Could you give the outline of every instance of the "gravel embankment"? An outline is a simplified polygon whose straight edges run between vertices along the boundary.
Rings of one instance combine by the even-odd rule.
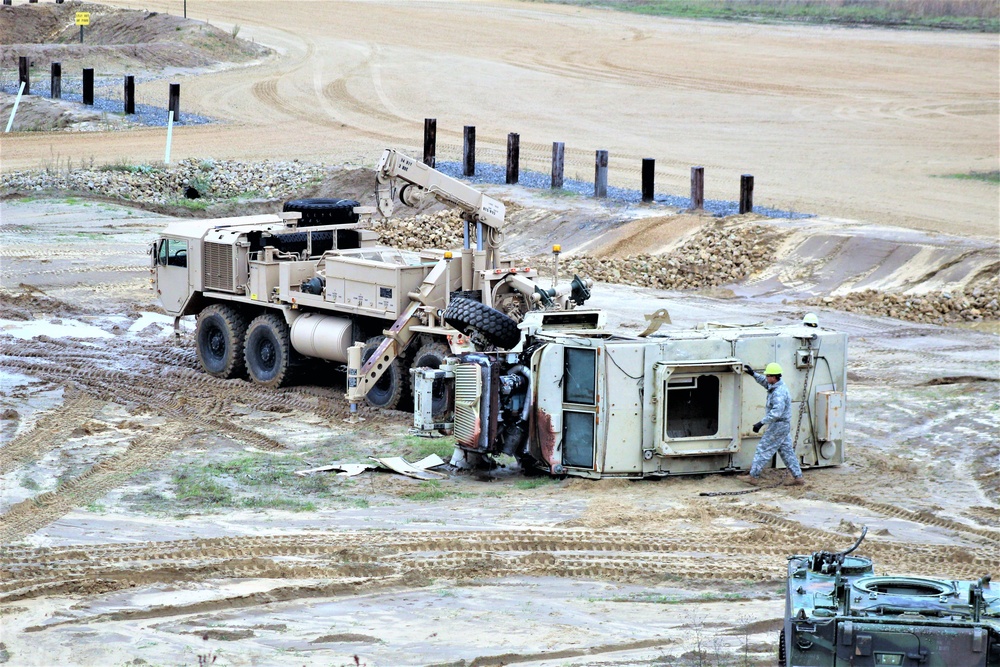
[[[134,202],[156,204],[183,201],[188,187],[197,189],[202,199],[219,200],[238,197],[289,198],[308,184],[321,179],[324,168],[319,165],[290,161],[243,162],[239,161],[186,159],[167,167],[137,166],[124,164],[71,170],[43,169],[0,174],[0,191],[25,193],[51,191],[82,193]]]
[[[838,296],[821,297],[805,300],[806,304],[871,315],[891,317],[914,322],[941,324],[957,322],[992,321],[1000,320],[1000,293],[999,282],[995,279],[982,286],[974,288],[968,293],[963,291],[947,292],[937,291],[918,295],[880,292],[873,290],[865,290]]]
[[[733,222],[722,219],[702,229],[668,253],[660,255],[643,254],[621,258],[583,256],[567,257],[561,262],[563,275],[577,274],[599,281],[662,289],[701,289],[737,283],[750,277],[769,264],[767,248],[773,247],[775,231],[758,224]],[[1000,286],[995,278],[968,292],[933,292],[921,295],[914,295],[867,290],[834,297],[822,297],[806,300],[802,304],[926,323],[944,324],[962,321],[1000,320]],[[457,211],[445,210],[437,213],[374,221],[372,228],[380,235],[380,243],[413,250],[429,247],[452,248],[461,246],[463,227]],[[529,263],[540,265],[551,261],[550,256],[530,258]]]

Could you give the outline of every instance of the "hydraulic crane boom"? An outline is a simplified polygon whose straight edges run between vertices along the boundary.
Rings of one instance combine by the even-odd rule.
[[[466,221],[472,223],[480,223],[492,229],[499,230],[504,225],[505,208],[503,204],[471,187],[393,149],[385,149],[377,166],[378,200],[378,209],[385,216],[391,215],[397,190],[396,183],[403,180],[404,184],[399,190],[399,199],[410,207],[416,205],[428,194],[443,202],[460,208]]]

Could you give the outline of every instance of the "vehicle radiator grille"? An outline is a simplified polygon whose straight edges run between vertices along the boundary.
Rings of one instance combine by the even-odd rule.
[[[204,243],[203,278],[205,287],[230,292],[235,292],[233,269],[233,246],[229,244],[209,242]]]
[[[477,446],[481,430],[480,419],[480,401],[482,393],[482,383],[480,366],[476,364],[460,364],[455,367],[455,385],[454,432],[457,441],[468,446]]]

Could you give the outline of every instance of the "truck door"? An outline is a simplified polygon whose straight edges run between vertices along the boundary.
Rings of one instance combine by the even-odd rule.
[[[158,241],[156,249],[156,289],[159,300],[163,308],[171,315],[179,315],[188,298],[189,292],[188,263],[188,242],[183,239],[163,238]]]

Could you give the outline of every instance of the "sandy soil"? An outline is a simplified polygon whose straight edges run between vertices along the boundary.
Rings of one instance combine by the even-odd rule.
[[[280,55],[257,67],[185,78],[182,107],[227,123],[181,129],[173,135],[175,157],[296,157],[371,165],[382,147],[419,148],[424,117],[437,117],[440,158],[458,159],[463,125],[476,125],[479,159],[501,164],[507,132],[520,132],[522,167],[547,171],[552,140],[567,143],[567,176],[590,178],[595,148],[611,151],[611,183],[638,187],[640,158],[656,157],[659,189],[680,194],[687,192],[689,166],[704,165],[708,198],[735,199],[741,172],[756,175],[756,203],[873,222],[996,238],[999,215],[996,185],[942,176],[998,168],[998,45],[994,35],[720,24],[671,20],[563,6],[498,2],[345,2],[281,2],[279,11],[262,12],[242,2],[218,1],[189,8],[191,17],[228,29],[240,23],[242,36],[274,48]],[[53,154],[101,162],[158,160],[163,153],[163,130],[145,129],[110,136],[20,135],[5,139],[3,170],[38,165]],[[180,14],[181,0],[149,2],[147,9]]]
[[[2,275],[0,450],[0,600],[4,647],[13,664],[88,664],[351,665],[449,665],[690,665],[709,660],[723,664],[772,664],[781,612],[785,555],[847,545],[863,524],[872,530],[863,550],[883,572],[971,579],[1000,568],[1000,480],[997,475],[997,335],[822,311],[823,323],[852,335],[847,466],[810,472],[806,490],[776,487],[748,496],[700,497],[701,491],[738,490],[738,481],[718,476],[645,482],[527,481],[508,468],[487,481],[457,474],[435,485],[375,472],[347,480],[328,475],[288,480],[274,473],[405,449],[407,415],[366,410],[362,428],[346,425],[340,375],[276,391],[211,378],[198,371],[189,331],[175,339],[149,288],[144,247],[162,223],[162,217],[102,202],[6,201],[0,236]],[[802,311],[771,296],[722,299],[600,284],[593,302],[610,310],[612,326],[628,331],[643,327],[643,313],[668,305],[676,327],[704,321],[795,321]],[[264,492],[314,507],[297,512],[275,505],[207,504],[181,496],[181,478],[207,466],[234,466],[248,458],[271,465],[232,479],[231,493]],[[291,487],[260,486],[263,472],[270,475]]]

